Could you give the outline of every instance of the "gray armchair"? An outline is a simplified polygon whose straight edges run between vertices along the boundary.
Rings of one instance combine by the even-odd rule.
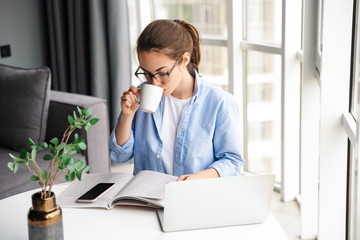
[[[30,174],[26,167],[21,166],[15,175],[8,169],[7,164],[11,159],[9,153],[17,155],[20,150],[28,147],[26,140],[29,136],[37,143],[44,141],[47,142],[54,137],[61,138],[64,131],[68,125],[67,116],[72,114],[76,107],[87,108],[91,107],[94,111],[93,117],[101,119],[96,125],[90,127],[89,131],[81,130],[77,132],[83,136],[87,144],[87,149],[80,155],[76,156],[77,159],[82,158],[89,165],[91,173],[106,173],[110,172],[110,163],[108,151],[109,133],[109,121],[106,101],[104,99],[78,94],[68,93],[50,90],[51,75],[49,69],[45,67],[33,69],[27,69],[8,66],[0,64],[0,107],[1,111],[0,124],[0,199],[25,191],[39,187],[38,183],[30,181]],[[42,156],[48,153],[49,148],[38,154],[39,164],[44,168],[48,166],[48,162],[42,160]]]

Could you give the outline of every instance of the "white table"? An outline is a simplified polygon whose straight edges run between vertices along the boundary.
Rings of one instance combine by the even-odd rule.
[[[265,240],[274,239],[278,240],[287,239],[286,235],[279,223],[270,215],[265,223],[242,226],[217,228],[166,233],[162,232],[156,212],[157,210],[138,207],[120,207],[118,206],[111,210],[99,209],[82,209],[62,208],[63,212],[63,218],[64,236],[66,240],[73,239],[124,239],[128,240],[137,239],[155,240],[162,239],[217,239],[238,239],[245,240],[249,239],[258,240],[264,239]],[[33,190],[0,200],[0,239],[27,239],[27,213],[31,205],[31,194],[39,190]],[[58,195],[67,187],[63,185],[54,187],[54,192]]]

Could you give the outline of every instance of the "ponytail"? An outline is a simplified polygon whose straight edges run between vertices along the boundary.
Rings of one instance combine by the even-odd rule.
[[[144,51],[148,52],[155,51],[163,53],[172,59],[177,60],[180,56],[186,52],[190,53],[191,57],[190,62],[187,67],[189,72],[193,75],[193,68],[199,73],[199,66],[201,58],[200,45],[200,37],[196,28],[190,23],[180,20],[156,20],[149,24],[140,35],[137,42],[137,54]]]
[[[200,63],[201,58],[200,45],[200,39],[199,34],[196,28],[192,25],[191,24],[184,21],[182,21],[181,24],[190,35],[193,41],[193,48],[191,53],[190,51],[191,57],[190,64],[188,65],[192,65],[189,67],[193,67],[198,72],[199,72],[198,67]]]

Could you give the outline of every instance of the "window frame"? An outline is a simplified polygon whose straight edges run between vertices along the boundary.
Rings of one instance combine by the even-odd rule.
[[[246,73],[246,69],[244,69],[244,59],[246,50],[252,50],[267,53],[281,55],[282,68],[281,73],[282,77],[281,104],[282,113],[281,117],[282,125],[281,134],[282,138],[281,143],[281,166],[282,177],[281,184],[276,184],[276,188],[281,192],[282,199],[285,201],[293,200],[298,197],[299,191],[299,131],[294,131],[296,125],[299,126],[300,112],[299,106],[300,82],[300,58],[290,64],[287,61],[294,58],[293,52],[298,53],[301,47],[301,27],[300,14],[298,10],[301,5],[299,1],[295,4],[286,4],[286,0],[282,0],[282,40],[283,44],[281,46],[244,40],[244,28],[242,18],[245,13],[243,1],[226,0],[227,6],[227,15],[228,37],[223,37],[204,35],[202,37],[202,44],[212,46],[226,46],[228,49],[229,77],[228,82],[229,92],[234,95],[238,103],[245,111],[242,111],[240,129],[243,141],[242,149],[245,160],[247,156],[246,132],[246,85],[243,80],[239,81]],[[136,0],[138,33],[140,33],[153,18],[153,0],[140,0]],[[290,16],[298,15],[297,19],[290,24],[285,25],[285,21],[291,21],[285,18],[285,11],[291,11]],[[297,34],[286,34],[285,27],[293,30],[294,26],[298,29]],[[297,83],[285,81],[290,74],[294,80],[294,75]],[[293,113],[285,115],[284,111]],[[243,24],[233,24],[239,22]],[[287,43],[286,47],[283,42]]]
[[[354,4],[353,29],[353,40],[351,64],[352,66],[350,89],[349,87],[350,101],[349,112],[343,114],[342,123],[349,139],[348,168],[348,203],[347,214],[348,212],[347,238],[351,240],[360,239],[360,209],[359,205],[360,201],[360,188],[358,170],[359,161],[360,157],[359,153],[360,149],[360,110],[359,112],[360,96],[359,92],[360,82],[359,72],[360,64],[360,25],[359,27],[360,19],[359,14],[360,8],[358,0],[356,0]]]
[[[343,113],[349,112],[349,99],[351,59],[351,47],[353,4],[353,0],[347,0],[343,1],[328,1],[322,5],[322,45],[320,77],[320,82],[321,94],[320,98],[321,108],[320,112],[319,165],[319,200],[318,237],[324,239],[345,239],[347,234],[347,183],[348,165],[347,161],[348,151],[348,135],[341,125],[344,120]],[[334,13],[340,13],[334,19]],[[340,31],[343,34],[335,34]],[[340,62],[338,59],[344,59]]]

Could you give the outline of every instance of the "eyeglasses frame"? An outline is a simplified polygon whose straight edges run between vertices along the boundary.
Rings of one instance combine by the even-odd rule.
[[[143,82],[139,77],[138,75],[140,74],[144,75],[145,79],[147,79],[147,76],[151,77],[151,83],[153,82],[153,78],[154,78],[161,83],[166,83],[170,82],[170,75],[176,66],[182,58],[182,56],[180,56],[173,66],[169,71],[164,73],[162,72],[160,72],[153,74],[146,72],[148,73],[140,73],[138,72],[141,68],[140,64],[139,66],[134,74],[141,82]],[[164,82],[160,81],[156,78],[156,75],[164,76],[167,75],[168,77],[168,81]],[[148,80],[147,82],[149,82]]]

